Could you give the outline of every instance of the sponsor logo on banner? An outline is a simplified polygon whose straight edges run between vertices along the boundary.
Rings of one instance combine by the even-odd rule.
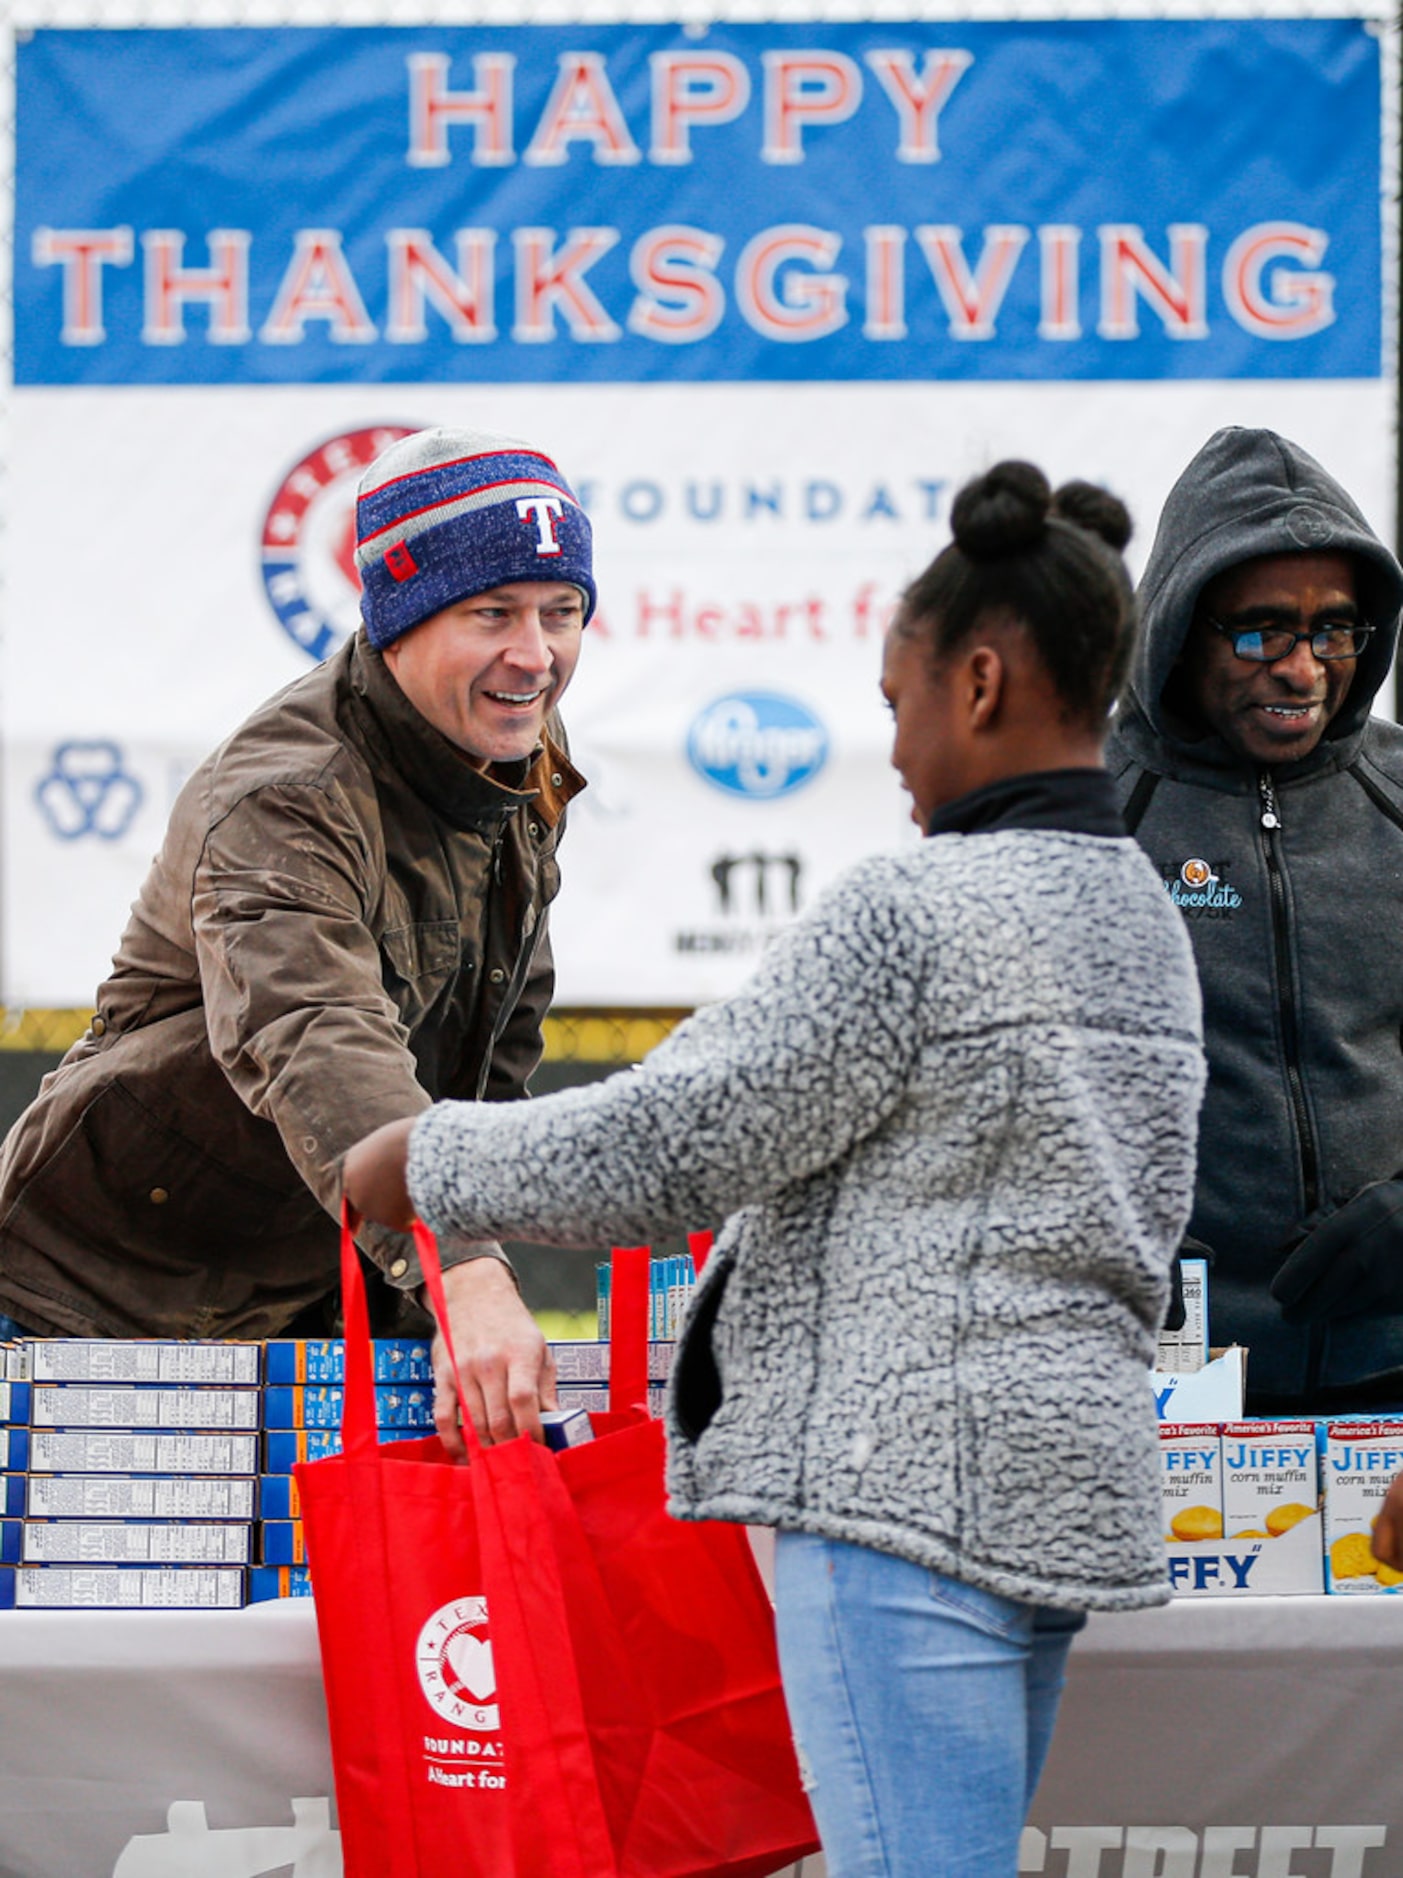
[[[492,1648],[487,1633],[487,1605],[484,1597],[466,1597],[451,1602],[437,1609],[422,1628],[416,1648],[416,1666],[423,1695],[435,1712],[458,1727],[472,1732],[495,1733],[500,1726]]]
[[[743,798],[771,800],[793,794],[814,778],[823,767],[828,755],[828,735],[822,723],[809,708],[794,698],[766,692],[730,693],[707,706],[694,721],[687,738],[687,755],[696,772],[721,792]]]
[[[722,924],[674,932],[672,946],[679,953],[744,955],[761,950],[782,923],[797,915],[803,906],[805,862],[797,852],[769,852],[758,849],[742,853],[722,853],[715,858],[708,870],[714,898],[714,908]]]
[[[716,890],[719,913],[726,915],[740,910],[742,895],[749,888],[749,909],[761,919],[777,911],[797,913],[801,904],[802,858],[796,853],[773,854],[756,851],[742,855],[722,854],[712,865],[711,874]]]
[[[144,793],[140,782],[126,770],[121,745],[111,740],[71,741],[56,746],[48,770],[34,789],[36,803],[51,832],[62,841],[75,841],[91,835],[102,841],[116,841],[126,833],[142,802]]]
[[[284,475],[264,517],[261,534],[262,575],[268,601],[283,630],[314,662],[325,658],[358,628],[360,617],[360,583],[355,564],[355,491],[363,470],[392,443],[411,433],[411,426],[380,425],[338,434],[307,453]]]

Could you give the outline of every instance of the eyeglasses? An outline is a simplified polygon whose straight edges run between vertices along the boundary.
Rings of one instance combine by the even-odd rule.
[[[1309,641],[1314,658],[1323,662],[1355,658],[1363,652],[1374,629],[1366,625],[1344,624],[1330,625],[1307,632],[1296,632],[1286,627],[1264,626],[1245,628],[1229,627],[1204,612],[1202,617],[1215,630],[1231,641],[1235,655],[1246,661],[1271,664],[1288,657],[1301,640]]]

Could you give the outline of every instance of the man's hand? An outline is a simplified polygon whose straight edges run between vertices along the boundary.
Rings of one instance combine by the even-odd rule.
[[[1403,1312],[1403,1180],[1387,1180],[1370,1185],[1312,1228],[1288,1255],[1269,1287],[1287,1323],[1308,1323],[1371,1313],[1382,1314]]]
[[[481,1440],[489,1445],[523,1434],[542,1440],[541,1410],[557,1408],[555,1368],[548,1344],[522,1300],[509,1268],[496,1257],[481,1257],[450,1267],[443,1275],[450,1327],[460,1369],[455,1379],[442,1335],[435,1338],[433,1349],[435,1384],[435,1425],[443,1445],[457,1459],[466,1459],[466,1446],[459,1422],[460,1410],[470,1418]]]
[[[357,1143],[346,1154],[343,1165],[343,1194],[358,1214],[381,1225],[407,1233],[415,1218],[406,1178],[410,1134],[416,1117],[410,1117],[384,1125]]]
[[[1388,1489],[1382,1508],[1373,1525],[1372,1548],[1375,1557],[1394,1570],[1403,1570],[1403,1473],[1394,1477]]]

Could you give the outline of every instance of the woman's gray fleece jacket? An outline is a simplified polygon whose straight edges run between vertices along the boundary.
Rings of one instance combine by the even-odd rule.
[[[668,1398],[669,1486],[674,1513],[800,1529],[890,1552],[1012,1598],[1070,1608],[1124,1609],[1166,1598],[1155,1416],[1146,1375],[1189,1202],[1202,1073],[1198,993],[1186,934],[1150,864],[1132,842],[1046,830],[940,836],[856,866],[772,946],[741,993],[692,1017],[635,1070],[526,1104],[434,1106],[411,1134],[410,1192],[432,1228],[564,1243],[633,1242],[730,1214],[694,1299]]]

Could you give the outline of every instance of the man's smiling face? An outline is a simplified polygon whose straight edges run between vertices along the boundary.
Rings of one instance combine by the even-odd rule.
[[[1204,725],[1216,731],[1237,755],[1256,766],[1271,767],[1292,763],[1311,753],[1344,703],[1356,672],[1357,658],[1318,660],[1308,640],[1300,639],[1286,656],[1269,664],[1239,658],[1229,637],[1208,622],[1241,632],[1284,628],[1296,634],[1361,623],[1353,562],[1348,555],[1333,553],[1287,553],[1248,560],[1216,577],[1204,589],[1182,654],[1190,698]]]
[[[512,582],[457,602],[418,624],[384,649],[385,664],[418,712],[479,765],[528,758],[541,740],[545,719],[568,685],[578,660],[584,617],[584,599],[579,589],[563,582]]]

